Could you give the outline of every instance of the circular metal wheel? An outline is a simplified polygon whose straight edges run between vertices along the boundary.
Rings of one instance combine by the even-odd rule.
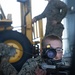
[[[7,44],[16,48],[16,54],[12,57],[9,59],[9,62],[18,70],[16,71],[20,71],[20,70],[22,66],[25,62],[26,60],[32,57],[32,53],[33,45],[32,45],[27,37],[21,33],[18,33],[20,32],[9,30],[11,31],[6,31],[0,32],[1,37],[0,42],[6,43]]]
[[[15,40],[8,40],[4,41],[4,43],[9,45],[10,46],[14,46],[12,47],[16,48],[16,54],[12,57],[8,60],[10,61],[8,62],[13,63],[17,62],[22,58],[23,54],[23,48],[20,43]]]

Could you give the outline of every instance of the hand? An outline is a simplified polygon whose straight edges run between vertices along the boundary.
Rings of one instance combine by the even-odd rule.
[[[32,25],[35,21],[36,22],[35,16],[32,20]]]
[[[35,74],[38,75],[46,75],[46,70],[43,70],[38,67],[37,67],[35,71]]]

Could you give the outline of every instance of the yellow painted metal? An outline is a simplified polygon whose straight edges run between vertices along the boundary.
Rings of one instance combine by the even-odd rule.
[[[42,20],[37,21],[39,22],[39,32],[41,33],[39,33],[41,40],[43,37],[43,25]]]
[[[32,19],[31,6],[31,0],[28,1],[30,1],[30,5],[29,6],[26,4],[21,4],[21,20],[22,24],[21,23],[22,27],[21,25],[22,29],[21,27],[22,31],[22,33],[25,34],[32,44],[38,43],[39,41],[41,47],[41,41],[43,37],[43,25],[42,27],[43,23],[42,25],[42,20],[40,20],[35,23],[37,25],[32,24]],[[40,40],[34,41],[33,40],[38,38],[39,38],[40,38]],[[29,13],[26,15],[25,15],[27,12]],[[23,25],[26,24],[25,27]],[[27,8],[28,8],[28,9],[27,10]],[[28,11],[29,11],[30,12],[28,12]],[[25,22],[26,22],[26,23],[25,24]]]
[[[14,46],[12,47],[16,48],[16,54],[12,57],[10,57],[9,61],[10,63],[14,63],[18,61],[22,58],[23,53],[23,49],[21,45],[18,41],[14,40],[7,40],[3,43],[10,45],[8,46]]]
[[[12,30],[14,28],[12,26],[4,27],[5,26],[0,26],[0,31],[8,30]]]
[[[41,43],[43,36],[43,25],[42,20],[37,21],[40,23],[38,23],[39,25],[39,31],[40,43],[40,49],[41,47]]]
[[[26,17],[26,35],[30,41],[32,43],[33,43],[32,38],[32,24],[30,12]]]
[[[43,19],[39,20],[35,23],[33,25],[33,43],[34,45],[39,44],[39,47],[41,51],[41,43],[44,36],[43,29],[43,24],[42,20]]]
[[[27,37],[33,45],[32,36],[32,20],[31,15],[32,17],[31,12],[31,0],[29,0],[29,3],[22,4],[21,2],[21,25],[22,33],[27,36]]]
[[[1,19],[3,20],[0,20],[0,22],[12,22],[12,20],[5,19]]]
[[[0,31],[8,30],[12,30],[14,28],[10,25],[12,24],[12,20],[5,19],[1,19],[3,20],[0,20]]]
[[[21,2],[20,6],[21,4],[21,30],[24,35],[25,35],[26,27],[26,22],[25,24],[26,20],[25,22],[26,18],[25,16],[27,12],[27,5],[23,3],[23,5]]]

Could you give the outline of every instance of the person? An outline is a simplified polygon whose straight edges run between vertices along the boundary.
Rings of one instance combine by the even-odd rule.
[[[47,35],[47,36],[44,36],[44,38],[42,39],[42,49],[40,53],[40,55],[35,58],[31,58],[27,60],[22,67],[22,69],[20,70],[20,72],[17,73],[16,70],[13,70],[14,68],[11,68],[11,67],[13,67],[12,65],[11,67],[8,66],[11,65],[9,62],[7,63],[4,60],[3,63],[1,65],[2,66],[2,69],[5,75],[11,75],[12,74],[12,75],[47,75],[47,72],[46,69],[42,69],[42,68],[40,68],[42,63],[44,63],[46,59],[43,57],[43,52],[45,48],[47,48],[47,45],[49,45],[49,46],[53,50],[56,51],[56,53],[55,56],[53,55],[54,56],[53,59],[54,61],[59,62],[62,60],[63,50],[62,50],[62,39],[60,38],[57,35]],[[12,69],[12,73],[10,74],[10,68]],[[3,66],[5,62],[6,64],[5,66]],[[13,74],[14,72],[15,74]],[[51,54],[52,55],[52,53]],[[47,51],[47,50],[46,50]],[[7,60],[7,59],[6,60]],[[8,64],[9,64],[9,65]],[[8,69],[9,68],[9,69]]]
[[[32,19],[32,23],[37,22],[35,21],[39,20],[43,18],[47,18],[47,22],[46,27],[45,36],[49,34],[55,34],[60,37],[62,37],[63,32],[64,28],[63,24],[61,23],[62,19],[66,16],[68,9],[67,5],[63,2],[59,0],[47,0],[49,1],[45,9],[40,15],[36,16]]]
[[[13,53],[10,54],[12,55],[9,54],[11,49],[11,52],[13,50],[14,51],[14,48],[13,47],[3,43],[0,43],[0,73],[1,71],[0,75],[3,74],[1,75],[16,75],[18,73],[16,69],[10,64],[12,63],[9,63],[10,56],[12,56],[14,52]],[[13,73],[14,74],[12,74],[12,73]]]
[[[44,37],[42,41],[42,50],[41,55],[38,56],[38,57],[30,59],[26,62],[25,63],[22,68],[18,75],[46,75],[47,71],[46,73],[46,70],[40,69],[39,66],[41,64],[44,62],[45,62],[45,61],[42,55],[43,51],[43,49],[45,49],[47,45],[50,45],[51,48],[56,50],[57,52],[56,56],[53,58],[55,61],[61,61],[63,53],[62,48],[62,42],[61,38],[57,37],[59,36],[53,35],[48,35]]]

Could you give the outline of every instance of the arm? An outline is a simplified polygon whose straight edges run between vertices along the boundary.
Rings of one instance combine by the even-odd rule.
[[[64,17],[66,16],[68,9],[67,5],[63,2],[62,1],[58,1],[56,5],[57,8],[61,10],[59,14],[58,13],[57,21],[60,22],[61,22]]]
[[[18,72],[17,71],[8,61],[9,59],[9,57],[3,57],[1,61],[0,67],[1,65],[1,70],[2,70],[4,75],[17,75]]]
[[[48,4],[42,13],[37,16],[35,16],[32,20],[33,23],[36,22],[36,21],[46,17],[47,11],[48,13],[49,4],[48,2]]]
[[[44,70],[40,69],[37,63],[33,63],[36,62],[34,60],[30,60],[26,62],[23,66],[21,70],[18,75],[46,75],[46,70]],[[33,61],[34,61],[35,62],[33,62]]]
[[[29,59],[24,63],[24,65],[22,67],[22,68],[18,74],[19,75],[35,75],[35,72],[34,71],[37,65],[37,64],[34,60],[33,58]]]
[[[31,58],[31,59],[29,59],[25,63],[22,68],[18,75],[45,75],[45,72],[43,70],[38,68],[38,65],[40,61],[43,61],[40,59],[40,57],[37,57],[37,58]],[[40,72],[41,72],[41,73]],[[39,73],[40,73],[40,74]]]

